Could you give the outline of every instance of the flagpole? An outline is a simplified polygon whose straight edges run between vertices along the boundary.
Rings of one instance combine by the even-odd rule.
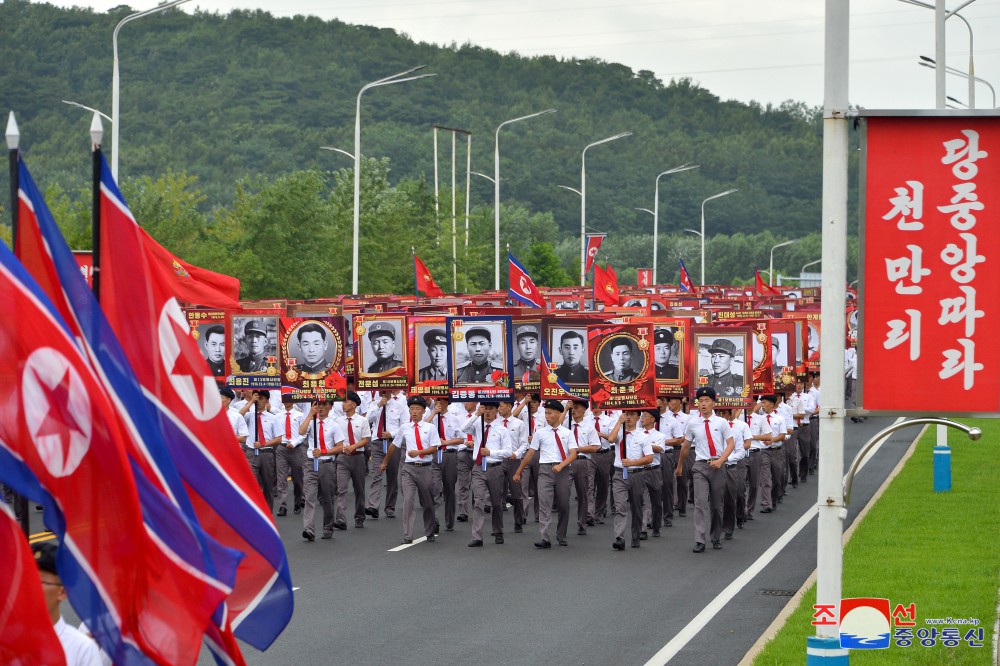
[[[415,282],[415,296],[419,299],[419,279],[416,264],[415,251],[415,247],[411,245],[411,256],[413,265]]]
[[[90,130],[92,142],[92,289],[97,301],[100,302],[100,277],[101,273],[100,244],[101,229],[100,214],[101,184],[101,164],[102,160],[101,145],[103,130],[102,122],[99,114],[95,112],[93,118]]]

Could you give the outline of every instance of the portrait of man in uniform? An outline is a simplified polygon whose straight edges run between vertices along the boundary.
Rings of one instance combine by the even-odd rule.
[[[447,381],[447,337],[443,328],[430,328],[422,335],[426,356],[418,359],[422,366],[418,372],[418,382],[433,381]]]
[[[484,325],[474,325],[464,331],[463,341],[455,345],[465,344],[468,360],[457,367],[456,372],[456,384],[461,385],[493,385],[492,373],[497,370],[504,371],[503,363],[494,360],[494,333]],[[502,341],[498,339],[499,358],[503,359],[505,355],[502,349]]]
[[[332,361],[332,354],[328,354],[329,348],[328,331],[324,326],[316,322],[308,322],[301,325],[296,329],[295,336],[299,349],[295,356],[297,360],[296,369],[300,372],[307,374],[320,374],[326,371]]]
[[[709,345],[707,350],[708,358],[708,367],[699,367],[699,374],[705,375],[707,370],[707,383],[698,385],[714,389],[719,396],[732,396],[741,395],[745,386],[744,377],[740,374],[733,373],[732,365],[738,354],[742,360],[746,358],[744,336],[734,336],[732,337],[716,337]]]
[[[513,376],[516,380],[528,382],[539,382],[539,376],[538,368],[540,355],[538,326],[533,324],[523,324],[515,328],[515,360]]]
[[[374,357],[374,361],[367,365],[367,374],[378,374],[388,372],[403,365],[403,361],[396,355],[397,330],[392,322],[384,321],[378,321],[366,326],[366,335],[371,352],[371,357],[366,356],[365,362]]]
[[[555,373],[558,378],[567,384],[586,385],[589,379],[588,370],[585,362],[587,349],[585,333],[587,329],[565,329],[553,328],[551,333],[550,348],[554,350],[552,356],[552,361],[559,363]]]
[[[257,319],[245,320],[241,319],[234,319],[234,323],[245,321],[242,325],[243,336],[248,350],[246,355],[236,360],[241,373],[258,373],[265,372],[268,368],[267,357],[275,355],[274,350],[269,344],[268,337],[264,323]]]
[[[654,358],[656,379],[667,380],[674,380],[679,379],[679,345],[674,336],[675,329],[668,327],[654,329]]]
[[[789,365],[787,361],[787,344],[782,342],[787,340],[787,334],[777,333],[770,333],[771,343],[770,361],[775,369]],[[764,360],[764,348],[755,335],[752,340],[753,348],[753,356],[755,368],[760,368],[761,364]]]
[[[213,376],[220,377],[225,375],[225,355],[226,351],[225,330],[223,325],[219,324],[208,325],[201,334],[202,352],[212,372]]]
[[[634,359],[637,358],[637,351],[634,341],[629,337],[621,335],[610,338],[601,348],[600,357],[601,373],[609,380],[616,383],[628,383],[635,380],[641,368],[637,369],[633,366]]]

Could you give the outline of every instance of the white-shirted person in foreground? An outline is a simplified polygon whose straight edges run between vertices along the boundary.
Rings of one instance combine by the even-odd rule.
[[[57,546],[49,541],[32,544],[32,548],[41,579],[43,596],[57,635],[65,653],[67,666],[102,666],[101,654],[97,644],[94,640],[79,630],[66,623],[60,612],[60,603],[68,597],[56,567]]]
[[[381,464],[381,471],[385,472],[389,462],[398,448],[401,453],[401,467],[400,488],[403,500],[403,544],[413,544],[413,529],[418,499],[423,512],[424,532],[428,542],[435,542],[435,510],[433,495],[432,461],[441,443],[437,430],[423,419],[426,409],[426,400],[420,396],[411,396],[407,401],[411,422],[402,425],[396,433]]]

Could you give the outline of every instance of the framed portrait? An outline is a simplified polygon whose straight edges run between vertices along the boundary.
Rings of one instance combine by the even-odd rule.
[[[516,317],[513,321],[513,346],[512,350],[513,366],[513,376],[515,388],[531,392],[537,392],[540,388],[540,370],[542,357],[541,332],[542,324],[540,318]]]
[[[652,374],[656,382],[658,396],[687,396],[685,386],[689,381],[689,372],[686,365],[687,330],[691,320],[682,317],[656,318],[641,318],[634,321],[652,326],[653,334],[652,343]]]
[[[821,322],[819,312],[808,312],[806,320],[806,332],[805,337],[806,341],[805,358],[806,367],[808,371],[819,371],[820,356]]]
[[[410,394],[430,396],[448,395],[448,355],[449,339],[446,326],[446,318],[442,316],[419,315],[408,317],[409,333],[409,347],[411,354],[411,367],[415,368],[415,376],[410,389]]]
[[[289,392],[299,400],[305,401],[318,398],[343,399],[346,391],[346,376],[344,372],[344,326],[342,317],[285,317],[279,321],[279,338],[281,342],[281,373],[284,393]]]
[[[512,321],[510,317],[484,316],[480,317],[447,317],[449,384],[452,398],[466,400],[503,399],[513,397],[511,334]]]
[[[272,310],[245,311],[229,314],[227,335],[229,354],[227,360],[227,385],[233,388],[279,390],[281,384],[278,351],[278,325],[280,316]]]
[[[201,353],[217,382],[224,383],[226,376],[226,360],[228,344],[228,337],[226,331],[226,312],[222,310],[216,310],[192,308],[184,310],[191,332],[192,338],[197,341]]]
[[[588,398],[590,393],[590,378],[587,333],[587,326],[600,322],[598,318],[548,316],[543,319],[541,335],[543,368],[540,374],[541,399],[567,399],[575,397]]]
[[[856,347],[858,338],[858,327],[859,307],[856,305],[847,306],[846,313],[846,345],[849,347]]]
[[[712,387],[717,394],[716,404],[726,407],[742,407],[750,405],[753,376],[752,345],[751,339],[753,332],[750,326],[736,327],[712,327],[694,326],[692,330],[692,367],[697,374],[691,388],[692,399],[697,388]]]
[[[593,406],[605,409],[639,409],[656,407],[655,379],[651,371],[651,340],[653,336],[653,327],[647,324],[622,324],[616,325],[602,324],[588,326],[588,356],[591,368],[590,377],[590,397]]]
[[[771,342],[772,366],[774,391],[784,391],[793,388],[795,381],[794,355],[795,327],[793,322],[786,320],[770,320],[769,327]]]
[[[407,350],[408,335],[405,315],[384,315],[356,314],[353,318],[356,387],[360,390],[406,390],[409,386],[409,360]]]

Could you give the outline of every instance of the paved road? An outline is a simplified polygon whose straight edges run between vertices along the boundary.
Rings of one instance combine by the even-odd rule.
[[[775,514],[760,514],[720,550],[693,555],[693,510],[636,550],[612,551],[612,523],[590,528],[587,536],[575,536],[575,503],[568,547],[539,551],[531,545],[538,539],[537,524],[529,523],[524,534],[512,534],[513,514],[506,513],[507,543],[471,549],[468,523],[458,523],[454,533],[443,532],[435,543],[420,543],[397,553],[388,551],[401,543],[400,519],[367,520],[365,528],[336,532],[333,540],[305,543],[299,515],[276,518],[288,552],[296,594],[296,610],[292,622],[266,654],[246,646],[247,664],[450,664],[645,664],[816,502],[815,478],[791,490]],[[798,536],[671,660],[671,664],[736,664],[787,602],[787,597],[760,595],[760,590],[797,590],[816,566],[814,517]],[[901,457],[916,432],[915,427],[895,434],[856,478],[848,524],[853,520]],[[892,420],[872,419],[862,424],[846,423],[845,468],[868,438]]]

